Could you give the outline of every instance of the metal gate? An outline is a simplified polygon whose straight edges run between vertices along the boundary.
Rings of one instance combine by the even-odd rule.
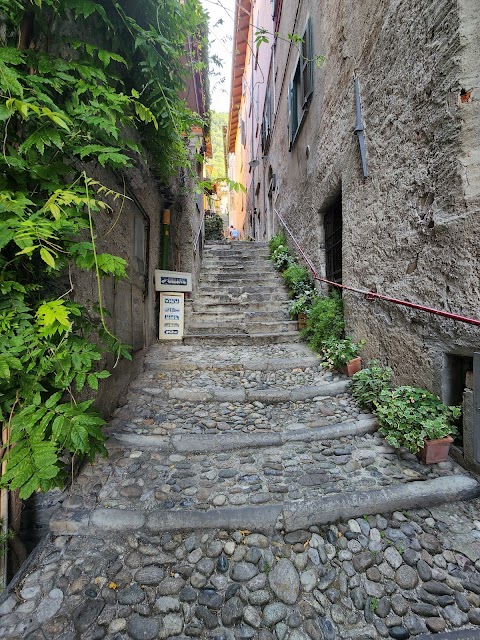
[[[332,282],[342,283],[342,201],[340,196],[332,205],[324,215],[325,244],[326,256],[326,278]]]

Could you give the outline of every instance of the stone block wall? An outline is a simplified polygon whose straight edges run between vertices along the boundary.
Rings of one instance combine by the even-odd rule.
[[[478,225],[480,180],[479,121],[478,13],[473,0],[438,0],[423,4],[413,0],[356,2],[332,0],[322,3],[310,1],[283,3],[279,34],[301,33],[308,16],[313,20],[314,53],[326,55],[323,66],[314,70],[314,90],[309,107],[291,152],[288,148],[287,86],[294,72],[299,51],[279,37],[276,48],[276,119],[268,158],[278,182],[274,202],[323,275],[325,264],[323,216],[335,199],[341,196],[343,221],[343,283],[478,318],[480,314],[478,269],[480,252]],[[417,384],[443,393],[447,354],[469,356],[480,346],[479,331],[473,327],[381,302],[369,302],[354,294],[345,294],[346,323],[350,334],[367,340],[366,358],[377,357],[394,368],[397,383]],[[354,76],[359,79],[365,130],[369,176],[364,179],[355,128]],[[257,206],[261,207],[264,195],[260,189]]]
[[[435,0],[426,4],[408,0],[325,1],[304,0],[283,5],[275,51],[275,116],[270,148],[259,169],[263,174],[254,204],[260,212],[260,238],[268,238],[267,171],[277,175],[272,205],[281,213],[323,277],[326,265],[324,216],[335,201],[342,200],[342,283],[467,316],[480,318],[480,287],[479,280],[480,236],[477,231],[480,209],[480,88],[480,18],[476,0]],[[425,386],[449,402],[460,403],[465,364],[480,347],[479,328],[381,301],[371,302],[356,294],[344,293],[346,328],[356,339],[366,338],[365,359],[376,358],[393,367],[397,384]],[[294,143],[289,151],[287,92],[299,58],[299,50],[284,37],[289,33],[301,34],[309,16],[312,20],[314,54],[326,56],[322,66],[314,70],[314,91]],[[368,177],[363,176],[358,140],[354,132],[356,122],[354,78],[359,79],[367,153]]]

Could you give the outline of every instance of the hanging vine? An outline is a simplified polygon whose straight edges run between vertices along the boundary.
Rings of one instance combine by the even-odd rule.
[[[92,460],[97,453],[106,454],[101,418],[94,409],[92,400],[77,400],[86,385],[96,392],[100,382],[111,374],[97,368],[105,349],[129,359],[129,349],[112,335],[105,324],[102,302],[95,312],[75,302],[68,274],[73,267],[91,271],[98,277],[125,278],[127,264],[121,257],[97,251],[94,222],[99,212],[120,205],[122,196],[89,177],[84,169],[95,161],[107,169],[128,169],[147,148],[163,180],[188,163],[186,137],[198,119],[180,97],[189,64],[185,48],[187,37],[195,34],[201,39],[205,17],[197,0],[144,0],[140,3],[84,0],[0,0],[0,264],[0,420],[3,424],[1,458],[8,463],[1,485],[20,490],[20,498],[63,484],[65,451]]]

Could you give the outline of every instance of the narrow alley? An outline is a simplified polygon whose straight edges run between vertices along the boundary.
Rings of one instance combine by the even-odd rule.
[[[376,431],[376,418],[360,410],[349,394],[347,377],[322,370],[318,357],[300,342],[296,324],[289,321],[279,276],[273,269],[264,245],[252,243],[206,245],[201,286],[188,312],[187,333],[183,344],[157,344],[148,350],[143,368],[107,427],[109,456],[83,468],[51,522],[51,532],[0,605],[0,637],[12,640],[128,640],[207,638],[214,640],[348,640],[423,637],[479,638],[480,630],[480,500],[460,501],[479,494],[477,482],[452,460],[432,466],[421,465],[411,453],[398,454]]]

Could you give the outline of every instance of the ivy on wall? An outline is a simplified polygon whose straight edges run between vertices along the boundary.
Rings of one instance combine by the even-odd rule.
[[[122,197],[91,178],[85,168],[100,165],[108,169],[123,169],[133,165],[146,148],[163,180],[187,163],[186,136],[199,117],[189,111],[180,96],[189,67],[185,44],[190,36],[201,38],[206,18],[197,0],[94,1],[90,0],[0,0],[0,336],[0,419],[3,425],[1,457],[7,464],[1,485],[20,490],[20,498],[26,498],[39,489],[45,491],[64,483],[65,452],[92,460],[97,453],[105,453],[102,420],[93,407],[93,400],[79,401],[78,396],[86,386],[96,391],[100,381],[111,374],[96,368],[106,348],[120,357],[130,357],[128,347],[120,343],[106,327],[100,283],[102,276],[125,277],[126,262],[117,256],[96,251],[95,217],[104,210],[120,207]],[[99,305],[90,310],[74,301],[69,272],[74,265],[97,275]],[[69,36],[75,23],[75,37]]]

